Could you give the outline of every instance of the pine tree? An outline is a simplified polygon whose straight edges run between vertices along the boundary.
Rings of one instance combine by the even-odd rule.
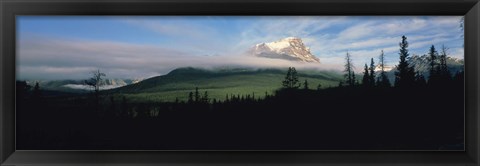
[[[193,96],[193,92],[189,92],[188,101],[188,103],[193,103],[194,101]]]
[[[375,71],[375,64],[373,58],[371,58],[371,61],[369,71],[370,72],[369,75],[369,82],[370,86],[373,86],[371,87],[375,86],[375,76],[376,78]]]
[[[443,45],[442,44],[442,49],[441,49],[439,73],[441,80],[441,81],[446,82],[450,80],[451,78],[451,77],[447,64],[447,54],[448,48]]]
[[[33,90],[33,97],[38,99],[39,97],[40,99],[41,94],[40,87],[38,82],[36,82]]]
[[[365,64],[364,69],[364,74],[362,80],[362,82],[363,86],[368,87],[370,86],[370,79],[369,72],[367,64]]]
[[[415,77],[416,86],[419,87],[425,87],[427,84],[427,82],[425,78],[421,73],[417,71]]]
[[[409,58],[408,46],[407,37],[403,36],[402,35],[402,40],[399,44],[400,48],[399,51],[400,59],[399,63],[397,66],[397,70],[395,73],[395,86],[398,87],[408,87],[414,85],[415,79],[415,74],[414,67],[409,65],[407,58]]]
[[[309,85],[307,79],[305,79],[304,84],[304,88],[305,90],[309,89]]]
[[[198,89],[198,87],[196,87],[195,90],[195,94],[194,98],[195,96],[194,100],[195,102],[199,102],[200,100],[200,95]]]
[[[390,87],[391,85],[389,80],[386,74],[385,69],[385,57],[383,49],[379,57],[379,63],[381,71],[380,70],[380,75],[377,80],[377,85],[381,87]]]
[[[428,83],[433,85],[434,84],[438,82],[439,76],[439,69],[437,63],[437,56],[438,54],[434,46],[435,45],[432,45],[429,50],[428,57],[429,55],[429,78]]]
[[[225,102],[229,102],[229,98],[227,93],[226,95],[225,100]]]
[[[283,80],[282,84],[284,88],[289,88],[290,86],[291,77],[292,73],[291,74],[292,70],[291,67],[289,67],[286,75],[284,80]]]
[[[205,91],[203,97],[202,98],[202,102],[205,103],[209,103],[208,92],[209,91]]]
[[[355,86],[359,84],[359,83],[356,79],[355,73],[356,72],[352,71],[352,85],[350,86]]]
[[[289,67],[288,71],[287,72],[287,76],[286,74],[285,78],[282,82],[283,87],[288,89],[299,88],[300,86],[296,70],[294,67]]]
[[[345,61],[346,61],[344,66],[345,68],[344,72],[346,73],[344,75],[345,79],[345,83],[349,86],[354,86],[356,82],[354,71],[353,72],[354,68],[351,58],[351,55],[350,55],[347,50],[346,58],[345,56]]]

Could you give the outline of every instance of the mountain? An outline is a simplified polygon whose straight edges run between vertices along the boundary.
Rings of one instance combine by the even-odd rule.
[[[429,57],[426,55],[412,55],[411,57],[407,59],[408,62],[410,66],[414,66],[415,71],[417,71],[421,73],[424,77],[428,79],[429,77]],[[452,76],[456,73],[464,70],[464,61],[465,60],[452,57],[447,57],[447,64],[449,71],[450,72]],[[394,82],[395,78],[396,66],[386,68],[387,74],[392,84]]]
[[[84,80],[61,80],[43,81],[29,80],[28,79],[27,84],[33,87],[34,86],[36,82],[38,82],[41,89],[46,90],[56,91],[71,92],[76,92],[78,93],[85,92],[92,89],[88,86],[84,84]],[[142,79],[104,79],[101,87],[99,88],[103,90],[116,88],[132,84],[138,83]]]
[[[423,73],[424,76],[428,77],[429,75],[429,57],[426,55],[413,55],[408,61],[411,66],[414,66],[415,70],[420,72]],[[455,58],[451,57],[447,57],[447,65],[449,70],[452,75],[460,71],[463,71],[464,69],[464,60],[462,59]]]
[[[321,61],[311,53],[309,48],[305,46],[301,38],[293,37],[289,37],[280,40],[268,43],[264,43],[256,44],[249,52],[255,56],[260,57],[272,58],[277,59],[284,59],[294,61],[310,62],[314,62],[318,63]]]
[[[271,94],[277,89],[282,87],[282,81],[287,73],[287,69],[265,69],[233,68],[204,69],[188,67],[184,68],[179,68],[172,71],[165,75],[150,78],[136,84],[133,84],[105,91],[107,93],[118,95],[125,95],[130,99],[134,99],[141,102],[146,100],[159,101],[173,101],[177,98],[186,102],[189,92],[195,91],[197,86],[202,95],[208,90],[208,96],[220,100],[224,100],[226,95],[251,95],[255,94],[256,97],[262,97],[266,93]],[[337,86],[342,77],[341,73],[337,73],[332,71],[300,70],[298,72],[300,84],[307,79],[311,89],[316,89],[319,84],[324,88]]]

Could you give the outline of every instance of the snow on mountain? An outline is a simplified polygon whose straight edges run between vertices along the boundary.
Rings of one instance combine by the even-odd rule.
[[[301,38],[293,37],[289,37],[280,40],[268,43],[264,43],[256,44],[249,52],[255,56],[262,57],[278,59],[283,59],[295,61],[310,62],[314,62],[318,63],[321,61],[311,53],[309,48],[305,46]]]
[[[393,66],[389,66],[385,65],[384,67],[384,71],[387,72],[392,70],[395,68]],[[376,72],[380,72],[381,70],[381,66],[380,65],[376,65],[374,71]]]

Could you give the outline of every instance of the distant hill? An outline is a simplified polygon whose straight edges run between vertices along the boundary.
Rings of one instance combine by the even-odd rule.
[[[43,81],[31,80],[27,80],[27,84],[33,87],[34,86],[36,82],[38,82],[41,89],[47,91],[56,91],[60,92],[77,93],[83,93],[87,92],[91,90],[86,84],[85,86],[84,80],[59,80]],[[101,87],[103,90],[116,88],[139,82],[139,80],[125,79],[104,79],[103,82],[103,86]]]
[[[176,99],[185,100],[188,98],[188,93],[194,91],[197,86],[202,96],[206,90],[210,98],[216,98],[219,100],[223,100],[227,94],[242,95],[253,94],[257,97],[262,97],[267,93],[272,94],[276,89],[281,88],[283,79],[286,73],[286,69],[248,69],[244,68],[222,69],[215,69],[211,70],[189,67],[176,69],[165,75],[150,78],[137,83],[105,91],[104,93],[120,95],[125,95],[136,100],[172,101]],[[316,89],[319,83],[324,88],[332,86],[337,86],[339,81],[342,80],[342,75],[339,73],[327,71],[303,70],[299,70],[298,77],[302,84],[306,78],[310,89]]]

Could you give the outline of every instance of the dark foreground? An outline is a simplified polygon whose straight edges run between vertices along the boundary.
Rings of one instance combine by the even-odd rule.
[[[464,99],[463,86],[459,84],[454,86],[433,88],[429,87],[417,88],[354,88],[348,87],[319,90],[284,90],[264,99],[255,99],[251,97],[229,98],[229,101],[203,103],[199,101],[162,103],[130,103],[124,100],[101,95],[102,101],[97,105],[92,96],[56,97],[30,97],[20,96],[17,100],[17,150],[463,150],[464,137]]]

